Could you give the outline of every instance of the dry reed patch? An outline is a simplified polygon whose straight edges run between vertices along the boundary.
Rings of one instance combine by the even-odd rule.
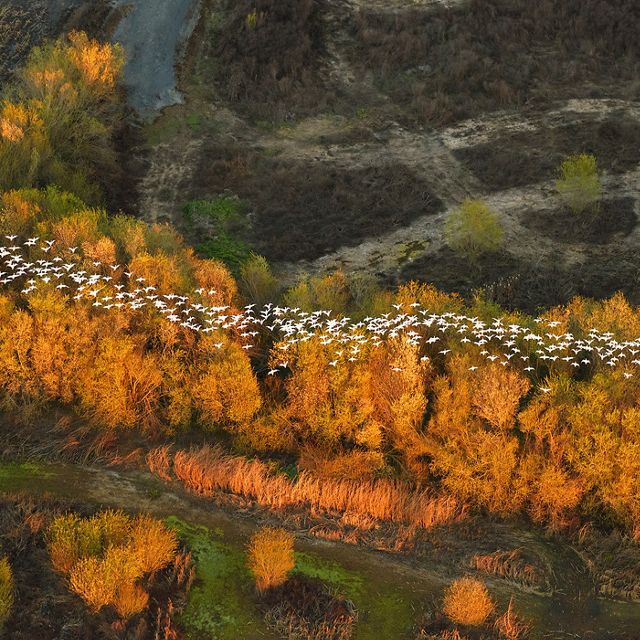
[[[483,572],[514,580],[532,586],[538,586],[545,581],[540,575],[536,567],[524,559],[521,549],[503,550],[499,550],[492,553],[483,555],[479,554],[474,555],[471,559],[471,566],[476,569]]]
[[[349,640],[353,634],[353,628],[357,618],[357,612],[353,603],[339,595],[335,594],[319,580],[299,575],[295,575],[280,587],[269,592],[262,603],[266,606],[265,619],[268,626],[275,630],[279,637],[300,640]]]
[[[485,586],[481,581],[468,577],[464,577],[454,581],[447,589],[444,597],[443,608],[444,612],[453,622],[465,625],[476,626],[483,624],[494,609],[494,605]]]
[[[530,627],[518,619],[513,610],[513,600],[511,597],[507,610],[502,616],[498,617],[495,623],[494,628],[504,640],[523,640],[528,634]]]
[[[451,496],[438,496],[427,490],[419,490],[399,481],[383,479],[363,481],[320,478],[303,471],[294,481],[283,475],[276,475],[268,465],[258,460],[249,460],[243,457],[227,455],[218,447],[206,446],[198,449],[177,451],[172,458],[172,473],[190,490],[203,495],[211,495],[219,491],[232,493],[253,499],[260,505],[275,509],[298,506],[325,512],[349,513],[424,528],[450,523],[462,519],[465,515],[465,507]],[[170,473],[166,463],[167,451],[152,450],[146,459],[151,469],[158,468],[165,474]]]

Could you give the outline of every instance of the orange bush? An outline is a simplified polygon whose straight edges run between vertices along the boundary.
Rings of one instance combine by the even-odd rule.
[[[47,544],[53,566],[68,577],[70,588],[82,598],[92,610],[97,611],[111,604],[122,617],[129,617],[143,610],[148,605],[148,595],[139,582],[142,577],[168,565],[175,557],[177,542],[175,532],[166,528],[162,523],[148,516],[141,515],[133,519],[120,511],[102,511],[85,520],[74,514],[58,516],[52,522],[47,532]]]
[[[453,622],[466,625],[475,626],[483,624],[494,609],[494,605],[485,586],[481,581],[468,577],[464,577],[454,581],[445,592],[443,607],[444,612]]]
[[[138,515],[134,522],[129,535],[131,551],[143,573],[152,573],[166,566],[175,556],[178,544],[176,535],[174,530],[166,528],[163,523],[147,515]]]
[[[263,592],[268,589],[278,586],[285,582],[290,571],[294,568],[295,562],[293,548],[294,539],[292,534],[283,529],[265,528],[253,535],[248,547],[248,565],[254,575],[258,591]]]
[[[127,550],[119,547],[110,547],[103,558],[91,556],[79,559],[69,573],[69,582],[71,589],[81,597],[93,611],[98,611],[104,606],[116,604],[119,591],[124,587],[125,598],[128,586],[134,584],[143,574],[141,567]]]

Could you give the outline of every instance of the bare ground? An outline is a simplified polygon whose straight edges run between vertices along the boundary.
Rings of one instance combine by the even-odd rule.
[[[304,274],[317,274],[337,268],[374,274],[388,285],[408,279],[429,280],[446,289],[469,293],[482,285],[504,303],[533,310],[539,306],[558,303],[575,294],[604,297],[621,288],[634,298],[640,265],[637,254],[638,164],[640,160],[640,102],[613,97],[554,99],[545,107],[491,111],[444,128],[406,123],[402,111],[371,74],[354,65],[353,15],[362,6],[354,0],[331,0],[323,17],[326,24],[326,55],[320,69],[321,80],[339,97],[335,109],[300,115],[288,121],[260,122],[248,116],[222,95],[211,80],[215,71],[206,42],[216,32],[205,21],[224,21],[224,4],[213,1],[204,11],[203,23],[182,75],[187,104],[164,113],[150,129],[150,167],[141,184],[140,214],[150,221],[171,220],[183,227],[182,208],[189,199],[213,197],[227,189],[248,201],[253,228],[245,239],[272,261],[285,283],[292,283]],[[506,250],[472,265],[454,255],[443,242],[443,225],[448,214],[466,198],[484,198],[498,213],[506,231]],[[568,218],[555,194],[554,181],[560,159],[580,150],[596,154],[603,177],[605,200],[600,217],[579,221]],[[383,6],[386,12],[441,9],[443,3],[419,3],[400,0]]]
[[[267,83],[254,106],[230,99],[217,58],[216,43],[236,6],[223,0],[206,0],[179,75],[186,103],[165,108],[157,120],[142,131],[147,143],[129,151],[139,159],[130,166],[138,184],[122,188],[121,205],[129,209],[136,197],[138,213],[150,222],[173,221],[194,243],[207,238],[208,229],[188,228],[183,217],[184,203],[196,198],[212,198],[225,191],[235,193],[247,203],[248,221],[242,238],[270,260],[285,283],[336,268],[373,274],[389,285],[415,278],[467,294],[481,286],[502,303],[532,310],[580,294],[603,297],[621,288],[635,301],[640,271],[637,222],[640,147],[640,101],[622,98],[626,88],[607,78],[590,86],[595,97],[585,97],[584,86],[576,88],[575,97],[559,97],[516,108],[490,110],[445,127],[410,120],[392,89],[379,80],[379,70],[358,61],[362,35],[356,27],[361,13],[405,16],[441,15],[448,6],[463,13],[467,3],[423,0],[364,3],[359,0],[328,0],[320,5],[318,25],[309,28],[324,35],[319,57],[308,70],[299,59],[301,77],[314,79],[313,95],[327,94],[315,107],[299,96],[310,88],[291,77],[292,94],[277,97],[281,117],[258,119],[272,88]],[[500,214],[507,240],[504,251],[471,264],[453,254],[443,242],[443,225],[448,214],[466,198],[483,198]],[[581,151],[596,154],[603,176],[605,199],[600,217],[574,221],[563,212],[554,190],[556,167],[567,154]],[[0,47],[9,61],[6,36],[2,41],[2,24],[28,24],[25,47],[51,31],[61,21],[85,23],[91,3],[66,0],[44,2],[46,22],[26,10],[23,0],[13,0],[0,11]],[[96,11],[95,25],[114,33],[114,17]],[[24,55],[13,43],[12,61]],[[232,24],[243,25],[242,13]],[[192,26],[176,24],[176,31]],[[267,101],[263,113],[272,114]],[[407,82],[420,82],[409,74]]]

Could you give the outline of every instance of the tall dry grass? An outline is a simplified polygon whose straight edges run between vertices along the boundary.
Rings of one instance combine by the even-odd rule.
[[[513,579],[531,585],[535,585],[539,584],[541,579],[535,566],[525,561],[522,556],[522,549],[513,549],[511,550],[497,551],[493,553],[484,555],[477,554],[472,557],[471,562],[471,566],[480,571],[491,574]]]
[[[149,452],[146,459],[150,471],[166,479],[172,474],[192,491],[204,495],[212,495],[217,491],[228,492],[253,499],[261,505],[277,509],[295,506],[307,506],[313,510],[344,512],[427,528],[461,519],[465,513],[465,507],[452,496],[438,496],[427,490],[417,490],[397,480],[360,480],[319,478],[303,470],[294,481],[283,475],[277,475],[265,464],[258,460],[249,460],[243,457],[227,455],[220,447],[205,446],[199,449],[181,450],[172,455],[169,447],[159,447]]]
[[[504,640],[522,640],[528,636],[529,630],[529,626],[517,618],[513,610],[513,598],[511,598],[506,612],[496,620],[494,627]]]

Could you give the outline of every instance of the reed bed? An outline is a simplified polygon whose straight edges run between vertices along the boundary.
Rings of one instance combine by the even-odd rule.
[[[539,585],[541,582],[541,577],[535,567],[523,559],[521,549],[514,549],[512,550],[497,551],[493,553],[484,555],[474,555],[471,561],[471,566],[476,569],[483,572],[515,580],[530,585]]]
[[[274,473],[268,465],[260,461],[227,454],[219,447],[205,446],[199,449],[181,450],[173,454],[168,446],[154,448],[147,456],[147,465],[153,473],[163,478],[175,477],[191,490],[202,495],[211,495],[218,491],[240,495],[254,500],[260,505],[275,509],[297,506],[328,512],[350,513],[427,529],[437,525],[450,523],[464,517],[466,508],[451,496],[439,496],[428,490],[418,490],[405,483],[395,480],[354,480],[323,478],[302,471],[295,480]]]

